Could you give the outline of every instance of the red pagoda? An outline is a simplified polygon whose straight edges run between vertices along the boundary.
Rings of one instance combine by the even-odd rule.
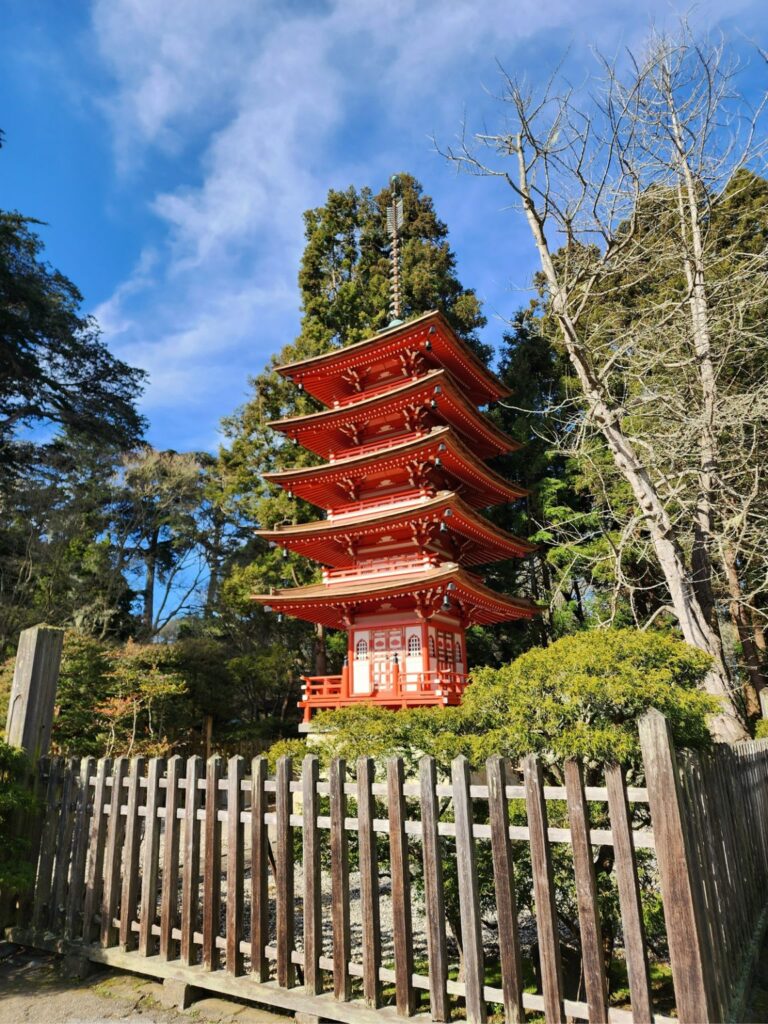
[[[323,355],[279,367],[277,371],[325,405],[322,411],[272,422],[271,427],[327,460],[322,465],[265,474],[265,479],[327,511],[323,520],[259,531],[261,537],[323,564],[322,582],[254,597],[277,611],[348,632],[348,653],[341,676],[306,677],[302,706],[308,722],[314,711],[364,702],[392,708],[459,703],[467,681],[466,626],[530,617],[537,612],[533,603],[491,591],[473,569],[505,558],[527,556],[534,547],[492,524],[481,513],[482,508],[520,498],[526,491],[509,483],[486,465],[484,461],[519,446],[496,428],[477,408],[508,393],[437,311],[392,327],[373,337]]]

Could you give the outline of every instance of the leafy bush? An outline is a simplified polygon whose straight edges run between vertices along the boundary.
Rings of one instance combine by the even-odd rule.
[[[289,756],[293,758],[293,770],[296,775],[301,769],[301,762],[306,755],[313,752],[304,739],[293,738],[279,740],[270,746],[266,753],[270,773],[275,774],[278,759],[284,756]]]
[[[504,667],[478,669],[460,707],[417,709],[394,713],[372,706],[350,707],[316,716],[317,729],[327,732],[321,742],[326,756],[345,756],[351,765],[359,756],[370,755],[378,760],[401,755],[412,772],[423,753],[432,754],[445,770],[452,758],[462,753],[477,767],[495,753],[517,760],[529,752],[541,753],[551,764],[575,755],[591,765],[614,760],[640,765],[636,720],[652,706],[667,716],[676,745],[703,749],[710,741],[706,717],[717,710],[716,702],[699,688],[710,666],[709,655],[666,635],[627,629],[588,631],[563,638],[546,648],[532,649]]]
[[[200,753],[204,749],[208,720],[213,722],[214,750],[226,756],[238,752],[249,757],[292,728],[293,718],[286,710],[291,702],[286,686],[288,655],[279,645],[266,646],[253,655],[228,657],[229,649],[221,640],[205,636],[185,635],[172,643],[139,644],[130,640],[118,646],[69,630],[65,636],[52,741],[52,752],[78,756],[157,755]],[[0,667],[0,708],[14,668],[11,663]]]
[[[65,636],[64,648],[57,697],[59,712],[54,722],[52,741],[54,752],[99,756],[135,755],[160,756],[172,751],[169,733],[179,738],[186,721],[187,687],[176,668],[173,645],[157,644],[141,645],[130,641],[120,647],[108,645],[70,630]]]
[[[588,631],[562,638],[547,648],[532,649],[502,669],[479,669],[466,693],[462,713],[475,732],[474,760],[479,762],[497,752],[516,758],[534,750],[558,761],[574,755],[590,763],[609,761],[636,762],[640,757],[636,721],[648,708],[656,707],[668,720],[677,746],[701,748],[710,744],[707,717],[718,709],[715,701],[699,689],[712,662],[707,654],[665,634],[620,629]]]

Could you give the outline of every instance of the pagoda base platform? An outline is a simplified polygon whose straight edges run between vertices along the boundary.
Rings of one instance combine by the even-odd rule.
[[[390,670],[380,684],[374,686],[373,690],[356,693],[351,690],[348,672],[341,675],[303,677],[304,685],[303,697],[298,706],[304,710],[304,723],[309,723],[315,712],[359,705],[377,706],[391,710],[425,706],[443,706],[458,705],[469,679],[466,674],[444,670],[411,673],[391,671],[392,666],[387,666]]]

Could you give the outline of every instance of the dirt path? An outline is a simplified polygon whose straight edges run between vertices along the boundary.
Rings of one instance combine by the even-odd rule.
[[[0,952],[0,1024],[107,1024],[116,1020],[135,1024],[288,1024],[294,1018],[221,998],[208,998],[195,1002],[189,1010],[182,1012],[164,1009],[161,1005],[162,985],[145,978],[96,966],[87,979],[79,981],[64,978],[61,958],[18,947],[11,947]]]

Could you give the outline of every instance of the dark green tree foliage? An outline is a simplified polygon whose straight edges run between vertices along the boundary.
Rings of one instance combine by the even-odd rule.
[[[503,338],[498,369],[499,376],[511,391],[511,396],[496,403],[491,413],[499,427],[522,444],[522,448],[497,459],[494,467],[505,476],[530,490],[527,499],[492,509],[488,516],[502,527],[539,545],[539,550],[525,562],[515,559],[487,567],[485,578],[489,584],[507,592],[526,592],[545,606],[554,604],[555,615],[546,614],[535,621],[504,624],[492,630],[471,630],[468,640],[477,649],[479,639],[492,640],[497,650],[495,656],[482,658],[480,649],[473,658],[475,665],[506,662],[536,643],[541,643],[578,622],[580,607],[578,584],[569,577],[561,579],[552,562],[553,537],[549,527],[553,516],[582,517],[588,505],[574,490],[570,462],[558,452],[557,441],[561,423],[556,410],[568,388],[568,364],[540,332],[535,306],[517,313]],[[553,588],[565,587],[561,600],[553,602]],[[576,608],[575,623],[569,610]]]
[[[389,323],[389,237],[386,231],[386,209],[392,200],[391,186],[374,195],[369,188],[358,191],[351,187],[343,192],[330,191],[325,206],[305,212],[306,246],[299,275],[303,314],[301,335],[292,348],[291,359],[302,358],[361,340]],[[456,331],[487,361],[492,351],[480,343],[476,331],[485,324],[475,292],[463,288],[456,275],[456,261],[448,242],[448,228],[436,215],[431,198],[423,194],[422,186],[409,174],[398,175],[398,194],[403,197],[404,225],[401,235],[403,316],[404,320],[435,308],[442,309]]]
[[[136,410],[135,402],[145,375],[113,357],[100,339],[96,322],[80,313],[82,297],[73,283],[43,260],[43,242],[31,227],[40,223],[13,212],[0,212],[0,466],[6,471],[18,462],[27,447],[16,439],[19,428],[49,423],[112,444],[131,444],[142,434],[143,422]]]
[[[132,593],[107,532],[114,494],[113,480],[121,453],[99,441],[64,432],[50,443],[36,447],[36,456],[19,468],[5,498],[6,517],[0,532],[0,653],[11,648],[19,630],[40,621],[58,625],[73,625],[95,636],[125,637],[130,633]]]
[[[34,880],[34,865],[30,859],[30,843],[28,838],[18,826],[33,809],[35,805],[29,784],[30,764],[23,751],[0,741],[0,888],[7,893],[17,892],[30,886]]]
[[[37,621],[74,624],[101,635],[118,635],[129,618],[130,593],[127,582],[115,570],[115,559],[105,535],[112,476],[123,452],[138,443],[145,423],[135,407],[146,375],[113,357],[101,340],[95,320],[81,314],[82,297],[74,284],[45,261],[42,240],[34,229],[38,223],[17,213],[0,212],[0,523],[0,655],[8,651],[20,629]]]

